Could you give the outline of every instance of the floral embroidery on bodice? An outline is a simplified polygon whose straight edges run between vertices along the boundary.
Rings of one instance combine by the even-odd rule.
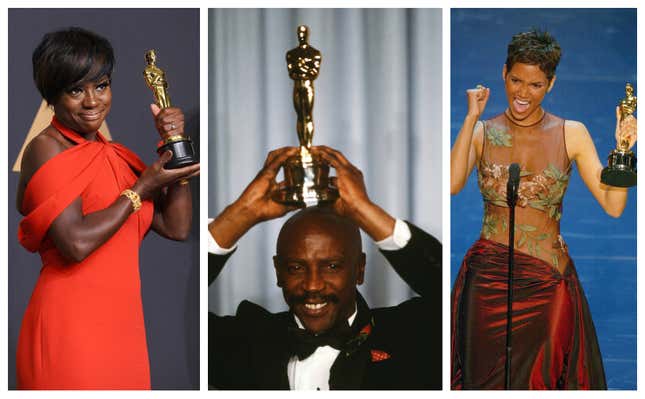
[[[559,222],[562,210],[562,200],[568,184],[571,171],[571,164],[567,156],[564,138],[564,120],[545,112],[544,118],[532,126],[518,126],[512,122],[503,114],[484,122],[484,140],[481,159],[478,168],[478,183],[485,205],[485,209],[481,235],[485,238],[508,244],[508,217],[509,213],[506,197],[506,189],[509,165],[514,162],[520,164],[520,182],[516,209],[515,240],[515,248],[547,261],[557,268],[568,257],[565,244],[560,235]]]
[[[521,170],[517,206],[522,207],[530,207],[546,212],[548,216],[556,220],[560,220],[562,201],[569,179],[569,172],[564,172],[550,163],[545,170],[534,172]],[[508,179],[508,166],[504,165],[489,163],[482,161],[478,173],[479,185],[484,201],[489,202],[497,206],[507,207],[506,196],[506,183]]]

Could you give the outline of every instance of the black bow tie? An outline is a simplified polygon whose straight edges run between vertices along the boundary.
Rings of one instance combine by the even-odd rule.
[[[325,346],[330,346],[338,350],[343,350],[346,343],[352,338],[352,330],[347,322],[342,326],[334,328],[328,332],[317,335],[307,332],[306,330],[291,326],[288,329],[289,340],[291,344],[291,349],[293,354],[298,356],[298,360],[303,360],[309,357],[318,347]]]

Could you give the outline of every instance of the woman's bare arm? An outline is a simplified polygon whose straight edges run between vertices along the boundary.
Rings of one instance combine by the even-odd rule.
[[[52,223],[47,233],[63,256],[73,262],[80,262],[114,235],[133,211],[132,202],[124,196],[119,196],[111,205],[102,210],[84,215],[82,211],[82,202],[80,197],[74,200]],[[24,214],[21,208],[24,189],[33,175],[45,162],[66,149],[65,145],[50,134],[41,134],[30,143],[24,154],[18,193],[19,210]],[[155,191],[166,185],[188,176],[195,171],[184,168],[171,171],[163,169],[161,159],[145,170],[131,189],[140,195],[142,200],[149,199]]]
[[[582,123],[574,121],[566,121],[565,126],[565,137],[568,154],[570,159],[576,162],[581,176],[585,184],[606,213],[613,217],[619,217],[622,213],[625,207],[627,199],[627,188],[613,187],[601,183],[600,178],[603,166],[599,158],[594,144],[589,133],[586,128]],[[620,131],[633,131],[629,138],[631,148],[634,144],[636,140],[636,119],[631,116],[619,124],[617,121],[617,137]]]
[[[451,195],[459,193],[466,183],[471,172],[481,153],[483,138],[483,124],[477,123],[484,110],[490,94],[490,89],[487,88],[467,89],[468,107],[468,111],[463,123],[460,131],[451,150]]]
[[[185,167],[191,172],[185,180],[181,180],[162,188],[156,192],[154,197],[155,205],[155,211],[151,228],[161,236],[174,240],[185,240],[189,235],[192,222],[192,196],[188,179],[199,175],[200,164]],[[184,135],[184,115],[181,109],[174,107],[162,109],[152,103],[151,111],[155,121],[155,125],[162,138],[174,135]]]

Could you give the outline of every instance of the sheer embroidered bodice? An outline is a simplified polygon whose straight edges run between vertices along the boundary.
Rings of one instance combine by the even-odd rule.
[[[568,157],[564,137],[564,120],[546,112],[541,121],[529,126],[520,126],[512,122],[504,113],[484,122],[484,133],[482,153],[478,169],[478,183],[484,202],[484,214],[481,237],[508,245],[508,229],[509,211],[506,199],[506,186],[508,179],[508,166],[514,162],[520,165],[520,181],[515,218],[515,248],[547,262],[562,272],[566,268],[568,257],[566,246],[560,235],[560,220],[562,209],[562,200],[568,184],[571,170],[571,163]]]

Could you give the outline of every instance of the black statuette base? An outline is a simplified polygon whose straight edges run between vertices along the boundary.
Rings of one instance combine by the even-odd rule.
[[[627,151],[613,150],[608,157],[608,166],[601,171],[601,182],[604,184],[616,187],[631,187],[637,185],[636,157],[632,151]]]
[[[171,160],[166,163],[164,167],[166,169],[176,169],[198,163],[198,159],[193,146],[192,140],[189,138],[184,138],[186,139],[166,143],[158,147],[157,151],[159,155],[163,154],[166,150],[171,150],[173,154]]]

